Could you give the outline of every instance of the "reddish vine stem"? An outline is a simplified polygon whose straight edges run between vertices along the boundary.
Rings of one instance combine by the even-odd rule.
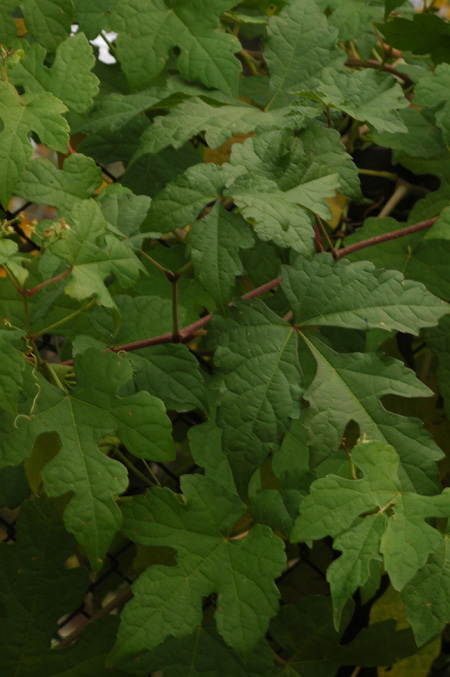
[[[27,296],[31,296],[38,292],[42,288],[50,284],[58,281],[64,278],[71,273],[73,268],[71,267],[65,271],[57,276],[56,276],[41,283],[35,287],[29,290],[22,290],[21,293]]]
[[[345,247],[340,250],[335,252],[337,260],[358,250],[429,228],[437,221],[439,217],[434,218],[394,231],[376,236],[355,244]],[[129,352],[157,345],[174,342],[174,335],[172,331],[167,333],[147,339],[109,348],[113,352]],[[203,333],[201,329],[210,322],[213,312],[208,314],[191,324],[178,331],[179,343],[187,343]],[[280,285],[282,277],[278,277],[252,290],[241,296],[242,299],[250,299],[258,297]],[[61,363],[68,366],[73,365],[73,360],[68,360]],[[232,301],[229,305],[233,305]]]
[[[375,60],[369,60],[363,61],[355,57],[349,57],[347,60],[346,65],[350,67],[357,67],[370,68],[378,70],[382,70],[390,73],[400,78],[404,81],[405,85],[409,86],[413,84],[411,80],[407,75],[402,73],[396,69],[393,65],[381,63]]]
[[[437,221],[439,217],[434,217],[434,218],[408,226],[404,228],[388,233],[381,234],[360,242],[345,247],[336,252],[336,256],[338,260],[345,256],[362,249],[368,247],[387,241],[401,237],[429,228]]]

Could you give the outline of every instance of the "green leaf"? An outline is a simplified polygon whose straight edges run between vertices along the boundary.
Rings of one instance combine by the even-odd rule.
[[[268,26],[269,39],[264,52],[264,57],[269,69],[271,97],[265,109],[282,107],[292,102],[292,93],[301,89],[313,89],[317,84],[321,69],[327,66],[332,66],[337,69],[343,66],[345,59],[344,53],[336,47],[338,37],[336,29],[329,26],[324,15],[313,0],[294,0],[277,16],[271,16]]]
[[[75,19],[79,25],[79,30],[85,33],[89,40],[94,40],[102,30],[109,28],[109,14],[116,4],[116,0],[96,0],[94,4],[91,0],[73,0],[75,7]]]
[[[450,271],[447,265],[448,257],[450,253],[450,243],[442,240],[425,240],[425,230],[375,245],[350,254],[347,259],[354,261],[369,260],[378,268],[396,269],[402,272],[407,278],[421,282],[432,292],[446,301],[450,296]],[[389,217],[384,219],[370,218],[365,221],[363,227],[346,239],[346,244],[350,245],[370,237],[401,229],[402,224]]]
[[[232,151],[231,164],[239,174],[234,182],[226,191],[227,195],[232,196],[244,219],[253,225],[259,238],[265,241],[271,241],[282,247],[289,247],[304,254],[311,253],[313,233],[310,210],[325,218],[331,217],[329,208],[324,199],[334,195],[334,190],[339,184],[339,175],[328,168],[326,161],[326,154],[316,156],[314,147],[307,149],[302,141],[292,137],[290,133],[278,130],[274,130],[246,140],[243,144],[235,144]],[[321,148],[323,139],[319,138]]]
[[[57,169],[53,163],[45,159],[31,160],[22,180],[17,187],[18,192],[27,200],[40,204],[47,204],[57,208],[61,215],[68,216],[75,205],[93,196],[94,192],[99,188],[102,182],[102,175],[101,170],[92,159],[77,153],[68,156],[64,161],[62,169]]]
[[[281,674],[292,675],[300,675],[304,677],[334,677],[339,666],[352,666],[373,667],[383,665],[389,666],[398,658],[410,655],[417,650],[409,630],[395,631],[395,620],[390,620],[374,624],[364,629],[349,643],[342,645],[341,640],[344,628],[338,633],[333,626],[330,601],[326,598],[315,595],[310,595],[303,598],[295,605],[285,605],[271,626],[271,634],[283,649],[282,658],[286,663]],[[345,614],[345,624],[349,623],[353,605],[348,604]]]
[[[94,569],[98,570],[113,536],[121,524],[121,514],[113,499],[127,488],[127,474],[124,466],[99,452],[98,444],[99,436],[115,432],[133,455],[152,460],[170,460],[173,456],[173,441],[170,434],[171,425],[161,401],[144,392],[121,398],[116,394],[120,386],[130,380],[132,373],[130,362],[111,353],[102,353],[92,348],[75,358],[76,388],[68,393],[53,386],[39,375],[35,375],[38,392],[31,417],[26,415],[16,419],[17,429],[10,431],[8,446],[4,451],[3,465],[17,464],[30,453],[35,438],[42,433],[56,431],[63,447],[43,470],[42,476],[46,493],[51,496],[59,496],[69,491],[73,494],[64,512],[64,518],[67,529],[76,535],[78,541],[85,546]],[[33,397],[36,393],[32,382],[30,389]]]
[[[228,320],[216,318],[213,325],[213,340],[217,346],[213,360],[224,382],[219,393],[217,423],[223,430],[224,450],[228,457],[239,492],[245,495],[251,475],[263,462],[268,453],[276,449],[288,427],[290,420],[299,414],[299,400],[302,390],[300,385],[301,374],[297,353],[297,336],[293,327],[273,313],[259,300],[235,303],[237,309],[232,309]]]
[[[396,18],[386,23],[374,24],[386,39],[389,45],[398,49],[411,51],[415,54],[430,54],[431,58],[436,65],[450,60],[450,54],[448,38],[450,34],[450,25],[432,13],[415,14],[412,21],[404,18]]]
[[[400,475],[403,488],[408,491],[414,490],[426,494],[435,494],[440,484],[435,463],[440,458],[442,453],[418,419],[404,417],[386,410],[380,401],[383,396],[393,394],[403,397],[422,397],[430,395],[430,390],[416,378],[415,374],[398,361],[390,358],[383,358],[373,353],[361,353],[339,354],[313,335],[304,333],[303,338],[314,356],[317,364],[317,372],[313,383],[303,396],[311,404],[304,421],[309,431],[309,442],[312,448],[312,467],[326,458],[340,445],[346,425],[352,420],[359,425],[360,434],[393,446],[401,457]]]
[[[147,348],[143,351],[134,352],[130,356],[134,369],[134,380],[139,390],[146,390],[163,401],[167,409],[177,411],[187,411],[198,408],[206,409],[206,395],[205,388],[197,360],[187,347],[182,345],[161,345]]]
[[[25,359],[20,349],[22,333],[20,330],[10,329],[0,329],[0,350],[3,358],[0,362],[0,408],[10,412],[16,411],[17,403],[23,380],[22,373],[25,367]]]
[[[435,552],[431,553],[426,562],[402,590],[402,597],[406,610],[406,616],[413,629],[418,646],[421,646],[440,633],[444,628],[450,617],[450,565],[449,538],[444,537]]]
[[[17,26],[11,15],[17,4],[17,0],[3,0],[0,6],[0,41],[4,44],[10,44],[17,36]]]
[[[136,117],[148,110],[156,109],[164,107],[164,101],[171,93],[168,88],[154,87],[148,89],[140,92],[125,95],[120,93],[115,92],[102,95],[96,98],[94,110],[90,111],[88,118],[80,123],[78,130],[87,133],[94,134],[105,128],[111,131],[115,131],[123,127]]]
[[[438,547],[443,535],[425,521],[431,517],[448,517],[450,510],[449,489],[436,496],[423,496],[413,492],[402,491],[399,476],[400,459],[394,448],[375,441],[359,443],[353,450],[351,457],[354,465],[362,471],[364,479],[346,479],[332,474],[311,484],[311,494],[301,502],[300,513],[290,537],[295,542],[322,538],[327,535],[339,537],[336,549],[346,548],[346,554],[335,562],[329,570],[328,578],[331,588],[335,626],[339,627],[340,617],[346,601],[358,586],[367,580],[367,572],[360,572],[359,567],[369,567],[372,556],[377,560],[382,555],[385,568],[395,589],[401,590],[425,563],[429,554]],[[359,551],[358,568],[351,570],[349,559],[355,560],[355,555],[349,549],[349,543],[351,548]],[[362,524],[369,519],[369,525]]]
[[[232,175],[229,170],[213,164],[200,164],[190,167],[174,181],[161,190],[154,198],[147,218],[142,225],[142,230],[162,233],[173,231],[177,228],[183,228],[190,224],[207,204],[216,200],[220,195]]]
[[[173,181],[189,167],[203,161],[200,153],[189,143],[188,143],[176,151],[172,148],[168,148],[155,155],[141,155],[139,159],[128,165],[121,181],[123,185],[128,187],[136,194],[140,195],[144,194],[153,197],[167,184]]]
[[[23,464],[20,465],[7,467],[0,470],[0,508],[6,507],[12,510],[20,505],[30,494],[30,487],[28,483]]]
[[[285,563],[283,542],[264,526],[254,526],[244,537],[237,539],[229,538],[230,530],[245,511],[245,507],[235,494],[230,494],[224,487],[203,476],[183,476],[181,483],[184,499],[184,504],[169,489],[153,489],[124,508],[124,529],[131,539],[146,545],[168,546],[177,550],[177,566],[151,566],[133,585],[134,598],[124,608],[116,647],[111,658],[124,667],[134,665],[135,657],[142,651],[152,649],[169,636],[182,637],[188,634],[200,623],[202,598],[216,592],[218,596],[215,616],[219,635],[242,656],[248,655],[266,631],[269,620],[277,611],[279,594],[273,579],[281,573]]]
[[[436,124],[442,134],[443,140],[447,147],[450,142],[450,135],[448,131],[448,126],[450,118],[450,108],[448,102],[446,93],[450,83],[450,65],[446,63],[438,65],[434,73],[421,78],[416,87],[415,100],[418,106],[424,106],[435,110],[435,116]]]
[[[319,0],[318,5],[323,10],[331,10],[326,14],[329,14],[328,19],[329,24],[337,28],[339,32],[339,40],[345,42],[349,40],[354,40],[361,59],[368,59],[371,50],[377,42],[377,37],[372,27],[371,21],[376,20],[381,20],[384,15],[384,0]],[[404,4],[405,0],[401,0],[398,4]]]
[[[15,279],[22,285],[24,284],[28,276],[28,270],[24,266],[24,264],[29,263],[29,255],[24,253],[19,252],[19,248],[16,242],[10,239],[2,238],[0,241],[0,266],[6,266]]]
[[[407,133],[402,132],[378,132],[371,130],[368,134],[368,138],[379,145],[401,151],[409,156],[416,158],[432,158],[442,153],[445,149],[442,139],[442,135],[431,120],[424,116],[422,112],[413,108],[408,108],[399,111],[398,115],[402,120],[407,129]]]
[[[57,628],[57,619],[70,612],[80,604],[87,588],[87,572],[81,568],[69,570],[65,569],[65,562],[76,546],[74,539],[66,532],[54,509],[49,502],[26,501],[22,505],[18,525],[18,541],[13,544],[0,544],[0,569],[3,583],[0,594],[3,612],[0,618],[0,625],[3,643],[2,664],[5,673],[25,677],[36,672],[36,662],[51,660],[50,642]]]
[[[69,221],[69,229],[64,230],[61,238],[55,241],[50,247],[52,254],[68,262],[72,268],[70,280],[65,289],[66,294],[78,300],[83,300],[95,295],[101,304],[107,307],[116,307],[104,282],[105,278],[111,273],[115,275],[120,285],[124,287],[132,286],[139,279],[140,273],[144,273],[145,269],[130,248],[115,237],[107,233],[107,224],[99,206],[92,200],[86,200],[73,206]]]
[[[299,92],[300,95],[306,96],[327,106],[341,110],[357,120],[366,122],[374,126],[378,132],[406,132],[407,129],[397,111],[409,106],[409,102],[405,97],[400,86],[391,75],[368,69],[361,71],[345,71],[340,73],[331,68],[327,68],[321,72],[319,81],[312,92],[308,91]]]
[[[73,22],[74,9],[72,0],[20,0],[20,4],[25,20],[26,27],[36,41],[48,49],[54,51],[62,40],[68,37],[71,31],[71,26]],[[15,5],[19,4],[18,0]]]
[[[133,666],[133,674],[145,676],[163,666],[166,677],[184,677],[188,674],[192,677],[205,677],[205,675],[214,675],[220,677],[273,677],[273,659],[266,641],[261,641],[243,662],[224,642],[215,629],[213,624],[209,623],[205,626],[200,626],[190,635],[181,639],[173,638],[168,639],[152,651],[140,656],[138,664]]]
[[[124,188],[119,184],[113,184],[111,191],[105,188],[100,195],[98,201],[100,205],[104,216],[106,220],[113,228],[113,232],[119,235],[123,235],[125,243],[135,250],[140,248],[145,237],[140,231],[140,227],[144,220],[150,207],[151,199],[145,195],[136,195]]]
[[[221,13],[237,4],[237,0],[210,0],[207,4],[202,0],[193,0],[189,3],[172,3],[168,5],[162,0],[150,0],[144,7],[139,0],[118,0],[110,18],[112,28],[118,32],[117,47],[117,55],[127,76],[132,89],[143,89],[163,70],[171,48],[178,47],[180,51],[176,63],[181,75],[188,81],[200,80],[206,86],[218,89],[226,94],[237,95],[238,78],[241,69],[239,62],[234,55],[240,48],[240,44],[234,36],[217,31],[218,19]]]
[[[431,350],[438,358],[438,362],[437,375],[440,393],[444,399],[444,408],[447,416],[449,416],[450,410],[450,336],[449,332],[450,326],[450,317],[447,316],[441,319],[439,325],[426,333],[427,344]]]
[[[7,82],[0,81],[0,120],[3,124],[0,133],[0,200],[2,205],[7,208],[11,194],[22,177],[26,167],[33,154],[33,149],[28,137],[30,131],[35,131],[39,136],[41,142],[54,149],[64,153],[67,149],[69,127],[62,115],[67,109],[64,104],[48,92],[40,92],[34,95],[29,93],[20,99],[15,88]]]
[[[222,144],[229,138],[238,132],[246,133],[251,132],[259,125],[265,122],[265,113],[254,107],[242,102],[238,105],[211,106],[199,98],[193,98],[178,105],[171,109],[168,115],[157,117],[154,122],[142,135],[138,152],[134,160],[145,154],[155,154],[170,145],[177,149],[184,145],[189,139],[201,132],[205,132],[205,139],[209,147],[214,148]]]
[[[216,302],[218,309],[224,314],[228,314],[228,303],[232,297],[235,284],[235,277],[243,273],[243,267],[239,257],[239,249],[249,249],[253,243],[253,236],[240,215],[225,210],[221,203],[217,202],[212,209],[203,219],[195,221],[190,229],[187,241],[190,248],[195,274],[198,279],[209,292]]]
[[[190,428],[188,436],[190,450],[193,458],[198,465],[204,468],[205,476],[221,484],[225,489],[231,493],[235,493],[236,489],[230,465],[228,459],[222,449],[222,430],[216,426],[213,421],[208,421],[204,423]]]
[[[44,65],[46,50],[38,44],[31,45],[25,56],[13,70],[10,78],[13,85],[23,85],[27,90],[36,94],[43,91],[48,91],[60,100],[71,110],[82,113],[92,107],[93,97],[97,94],[99,86],[99,80],[91,71],[95,63],[95,58],[90,45],[84,34],[79,33],[74,36],[66,39],[57,48],[54,62],[50,68]]]
[[[283,268],[283,288],[289,300],[294,313],[295,322],[298,327],[319,326],[335,326],[359,329],[385,329],[412,333],[417,335],[422,327],[435,326],[442,315],[449,312],[449,307],[440,299],[430,294],[423,285],[403,278],[399,272],[376,269],[368,262],[352,263],[345,259],[335,264],[330,254],[320,254],[311,261],[299,258],[295,266]],[[332,288],[333,295],[329,296]]]

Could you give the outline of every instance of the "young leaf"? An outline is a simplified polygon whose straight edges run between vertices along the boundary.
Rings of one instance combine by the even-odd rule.
[[[69,220],[69,229],[63,231],[62,237],[49,246],[50,251],[56,256],[68,262],[72,268],[70,281],[65,288],[66,294],[80,301],[95,295],[101,304],[107,307],[115,307],[114,301],[104,283],[105,278],[113,272],[121,286],[128,287],[133,285],[146,270],[130,248],[116,237],[107,233],[107,225],[99,206],[92,200],[86,200],[73,206]]]
[[[298,327],[317,326],[336,326],[359,329],[380,328],[418,334],[420,328],[435,325],[441,316],[450,311],[450,307],[441,300],[431,294],[419,283],[404,279],[399,272],[375,269],[373,265],[368,262],[351,263],[345,259],[335,264],[330,254],[320,254],[311,261],[299,258],[295,266],[283,268],[283,288],[289,300],[294,313],[295,322]],[[329,296],[332,288],[333,295]]]
[[[317,361],[317,372],[313,382],[303,396],[311,404],[304,421],[310,433],[309,442],[312,448],[312,466],[318,464],[338,447],[347,424],[352,420],[359,425],[360,433],[393,446],[401,457],[400,475],[403,488],[409,491],[414,490],[426,494],[435,494],[440,486],[435,461],[441,457],[441,451],[418,419],[404,417],[387,411],[381,404],[381,398],[389,393],[404,397],[422,397],[431,395],[429,389],[416,378],[415,374],[398,361],[371,353],[339,354],[311,334],[304,334],[303,338]]]
[[[187,241],[190,248],[195,273],[197,278],[213,297],[221,313],[226,315],[228,311],[227,303],[232,299],[232,293],[235,283],[235,277],[243,273],[243,267],[239,257],[239,249],[249,249],[253,243],[253,236],[240,215],[226,211],[218,201],[212,209],[203,219],[195,221],[190,229]]]
[[[177,566],[151,566],[133,585],[134,598],[124,608],[116,646],[111,658],[124,667],[132,665],[140,652],[154,648],[169,636],[182,637],[188,634],[201,622],[201,599],[215,591],[218,595],[215,616],[219,635],[242,656],[248,655],[266,631],[270,618],[276,613],[279,593],[273,581],[281,572],[285,563],[283,544],[266,526],[255,526],[242,538],[230,539],[227,532],[239,519],[245,511],[245,506],[235,494],[231,494],[219,484],[199,475],[181,478],[184,504],[169,489],[155,489],[140,497],[124,508],[125,531],[133,540],[146,545],[168,546],[177,550]]]
[[[269,451],[276,449],[288,427],[290,420],[297,417],[300,409],[301,381],[301,372],[297,354],[297,335],[293,327],[273,313],[259,300],[235,303],[236,309],[232,309],[228,320],[216,318],[213,327],[213,340],[217,345],[214,362],[223,380],[223,387],[219,392],[217,423],[223,430],[224,451],[228,455],[236,484],[241,495],[245,495],[251,475],[263,462]]]
[[[27,50],[25,58],[13,69],[10,80],[12,84],[25,86],[26,90],[36,94],[42,91],[48,91],[60,100],[71,110],[82,113],[92,107],[93,97],[97,94],[99,86],[99,80],[94,74],[90,72],[95,63],[91,45],[81,32],[74,36],[66,39],[58,46],[53,64],[50,69],[44,65],[46,50],[38,44],[34,44]]]
[[[35,376],[38,393],[31,418],[25,415],[16,420],[17,429],[10,432],[9,452],[5,453],[4,465],[17,464],[30,453],[36,436],[46,432],[57,431],[63,448],[42,471],[44,486],[48,495],[55,496],[72,492],[72,497],[64,512],[66,528],[85,546],[94,568],[99,569],[106,551],[121,522],[121,514],[113,499],[127,488],[127,474],[124,466],[98,451],[99,436],[114,432],[134,455],[153,460],[170,460],[173,456],[173,441],[170,434],[171,425],[161,401],[143,392],[121,398],[116,394],[120,386],[130,380],[132,374],[130,362],[111,353],[101,353],[91,348],[75,358],[76,388],[68,393],[53,386],[39,375]]]
[[[110,17],[111,27],[119,33],[117,44],[117,55],[127,76],[132,89],[141,89],[148,85],[163,69],[171,49],[178,46],[180,52],[176,62],[181,75],[188,81],[199,80],[209,87],[218,89],[226,94],[237,95],[237,89],[240,65],[234,54],[240,50],[240,44],[235,37],[217,30],[219,15],[237,4],[237,0],[193,0],[189,3],[179,3],[167,5],[163,0],[150,0],[144,7],[139,0],[118,0]]]
[[[0,81],[0,119],[3,124],[0,130],[0,202],[7,209],[11,194],[22,177],[26,167],[33,154],[33,149],[28,136],[31,131],[35,131],[39,136],[41,142],[54,149],[66,153],[67,149],[69,127],[62,114],[68,110],[61,101],[48,92],[40,92],[34,95],[30,93],[21,98],[14,87],[6,81]]]
[[[438,547],[443,535],[425,521],[431,517],[447,517],[450,513],[450,490],[445,490],[438,496],[423,496],[413,492],[402,491],[398,473],[400,460],[394,448],[378,442],[361,442],[353,449],[351,458],[354,465],[363,472],[364,478],[351,480],[333,475],[318,480],[311,485],[311,493],[301,503],[299,516],[290,537],[294,542],[321,538],[326,535],[339,536],[339,543],[348,546],[352,536],[355,549],[363,548],[363,555],[359,560],[360,564],[368,566],[371,555],[378,559],[381,552],[386,570],[395,589],[401,590],[425,563],[428,555]],[[336,561],[331,575],[334,624],[339,627],[340,617],[346,601],[352,593],[364,580],[357,569],[349,572],[348,555]],[[370,526],[362,528],[361,516],[367,513],[374,513],[365,516]],[[368,537],[376,555],[369,552],[367,546]]]

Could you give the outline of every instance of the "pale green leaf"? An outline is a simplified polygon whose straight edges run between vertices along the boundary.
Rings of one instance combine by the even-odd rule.
[[[10,79],[13,85],[22,85],[29,91],[37,94],[42,91],[48,91],[60,100],[71,110],[82,113],[89,109],[93,103],[93,97],[97,94],[99,86],[98,78],[90,71],[96,62],[91,46],[83,33],[79,33],[74,36],[66,39],[57,48],[54,62],[50,68],[44,65],[46,50],[38,44],[31,45],[25,56],[13,70]]]
[[[67,216],[71,211],[74,205],[93,196],[94,192],[99,188],[102,182],[102,174],[100,169],[92,159],[78,153],[69,155],[65,160],[61,169],[57,169],[53,163],[46,159],[31,160],[23,177],[17,188],[18,192],[27,200],[40,204],[55,206],[62,215]]]
[[[251,248],[253,241],[253,236],[240,215],[225,210],[221,203],[217,202],[212,209],[203,219],[195,221],[190,229],[187,241],[190,248],[195,274],[197,278],[213,297],[219,310],[226,315],[228,311],[228,302],[231,301],[233,289],[235,285],[235,277],[243,273],[243,267],[239,257],[239,250]]]
[[[226,94],[236,95],[239,75],[241,68],[239,62],[234,55],[240,48],[240,44],[234,36],[218,31],[219,17],[221,13],[237,4],[237,0],[192,0],[188,3],[167,4],[162,0],[151,0],[143,6],[140,0],[118,0],[110,17],[111,27],[119,33],[117,41],[117,56],[126,74],[132,89],[141,89],[148,85],[163,69],[172,48],[178,47],[180,51],[176,62],[181,75],[188,81],[200,80],[206,86],[218,89]]]
[[[3,124],[0,134],[0,202],[7,208],[11,194],[22,177],[26,167],[33,154],[33,149],[29,139],[29,133],[34,130],[38,135],[42,143],[63,153],[67,152],[68,135],[69,127],[62,115],[67,110],[66,106],[49,92],[40,92],[36,94],[26,94],[21,100],[15,88],[7,82],[0,80],[0,120]]]
[[[229,532],[245,511],[245,506],[235,494],[231,494],[219,484],[199,475],[181,477],[184,504],[169,489],[153,489],[124,508],[124,529],[131,539],[145,545],[169,546],[177,551],[177,566],[170,567],[158,565],[149,567],[133,585],[134,597],[123,610],[116,648],[111,657],[123,667],[134,665],[134,658],[142,651],[154,648],[169,636],[182,637],[190,633],[201,620],[203,598],[215,591],[218,596],[215,617],[219,633],[240,655],[247,656],[265,633],[270,618],[277,612],[279,594],[273,579],[281,573],[285,563],[283,542],[264,526],[254,526],[243,538],[228,539]]]
[[[136,283],[141,273],[145,273],[145,269],[127,244],[121,242],[114,236],[106,233],[107,225],[99,206],[92,200],[86,200],[81,203],[75,204],[68,220],[69,229],[64,230],[61,238],[55,241],[50,247],[52,254],[68,262],[72,268],[69,282],[65,287],[65,293],[80,301],[95,295],[101,304],[107,307],[115,307],[114,301],[104,283],[105,278],[112,273],[123,287],[131,286]]]
[[[6,266],[15,279],[22,285],[24,284],[28,276],[28,271],[24,264],[30,263],[30,257],[28,254],[19,252],[19,248],[16,242],[10,239],[2,238],[0,241],[0,266]]]
[[[291,537],[294,542],[322,538],[327,535],[339,538],[339,544],[346,546],[346,553],[335,562],[330,582],[332,586],[333,614],[338,628],[344,603],[362,579],[356,570],[352,574],[352,579],[348,580],[349,543],[353,537],[353,548],[365,548],[365,554],[358,558],[359,564],[368,566],[371,556],[379,560],[379,552],[383,557],[384,565],[394,588],[400,591],[425,563],[429,554],[438,547],[443,535],[426,521],[429,517],[447,517],[450,512],[450,490],[444,490],[442,494],[434,496],[423,496],[416,493],[402,491],[398,472],[401,461],[394,448],[378,442],[361,442],[352,451],[352,463],[365,474],[362,479],[347,479],[332,474],[311,484],[310,495],[301,502],[300,515],[296,521]],[[369,520],[369,527],[361,528],[361,516],[374,512],[363,518]],[[368,537],[375,553],[367,552]],[[374,515],[379,515],[381,520],[375,520]]]
[[[436,325],[440,317],[449,311],[448,305],[428,292],[423,285],[409,280],[404,280],[402,275],[396,271],[389,271],[377,269],[368,262],[350,263],[347,259],[334,263],[330,254],[320,254],[311,261],[299,258],[294,266],[283,268],[283,288],[289,300],[294,313],[295,322],[298,327],[317,326],[335,326],[359,329],[378,329],[395,330],[418,335],[420,328]]]

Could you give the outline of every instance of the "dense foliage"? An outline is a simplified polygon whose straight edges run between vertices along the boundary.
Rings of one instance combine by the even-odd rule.
[[[437,12],[437,2],[416,13],[410,3],[394,0],[3,0],[0,4],[0,199],[1,205],[0,276],[0,460],[1,546],[0,626],[2,675],[147,675],[158,669],[166,676],[373,675],[427,675],[450,617],[449,490],[450,342],[450,26]],[[58,626],[84,603],[91,622],[78,614],[58,633]],[[99,60],[95,37],[109,47],[111,64]]]

